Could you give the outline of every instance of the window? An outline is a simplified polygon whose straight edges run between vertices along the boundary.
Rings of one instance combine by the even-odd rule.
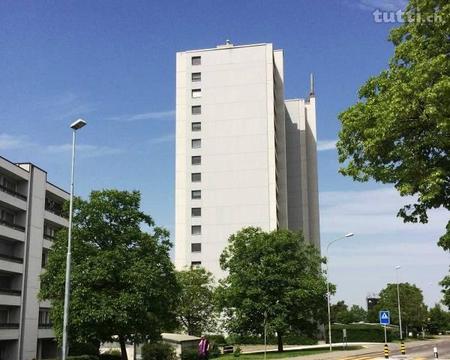
[[[201,165],[201,156],[192,156],[191,159],[191,164],[194,165]]]
[[[192,98],[200,98],[202,94],[201,89],[192,89]]]
[[[40,309],[39,312],[39,317],[38,322],[39,326],[50,326],[51,324],[49,309]]]
[[[199,122],[193,122],[191,125],[192,132],[193,131],[201,131],[201,123]]]
[[[191,64],[194,65],[201,65],[201,56],[193,56],[191,59]]]
[[[201,190],[192,190],[191,193],[191,199],[201,199]]]
[[[193,115],[196,115],[201,114],[201,105],[194,105],[196,106],[192,106],[191,111]]]
[[[191,267],[193,268],[197,268],[201,267],[201,261],[192,261],[191,263]]]
[[[194,139],[191,141],[192,149],[196,149],[201,148],[201,139]]]
[[[201,235],[201,225],[192,225],[191,228],[191,234],[194,235]]]
[[[200,217],[201,215],[201,208],[191,208],[191,216],[194,217]]]
[[[199,72],[195,72],[197,73],[193,73],[192,72],[191,77],[192,82],[196,82],[201,81],[201,73]]]
[[[191,252],[201,252],[201,243],[192,243],[191,246]]]
[[[200,182],[201,180],[201,173],[193,173],[192,172],[191,177],[192,182]]]

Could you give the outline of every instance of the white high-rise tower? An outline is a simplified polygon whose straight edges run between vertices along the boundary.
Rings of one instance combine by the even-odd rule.
[[[220,270],[219,258],[231,234],[247,226],[256,226],[268,231],[280,228],[303,231],[306,240],[320,248],[317,171],[315,98],[312,80],[309,99],[284,100],[283,50],[273,50],[273,44],[260,44],[235,46],[228,42],[213,49],[196,50],[177,53],[176,84],[176,194],[175,264],[178,269],[201,265],[213,273],[216,278],[220,278],[225,274]]]

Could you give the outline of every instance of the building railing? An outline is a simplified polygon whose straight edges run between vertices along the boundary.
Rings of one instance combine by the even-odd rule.
[[[25,201],[27,200],[27,196],[24,195],[18,192],[8,188],[2,185],[0,185],[0,191],[2,191],[9,194],[13,196],[21,199]]]
[[[18,329],[19,327],[19,323],[9,323],[11,322],[5,323],[1,323],[0,321],[0,329]]]
[[[1,288],[0,286],[0,294],[7,295],[16,295],[20,296],[21,294],[21,290],[17,290],[5,288]]]
[[[23,258],[13,256],[5,254],[1,254],[0,252],[0,259],[6,260],[18,263],[23,263]]]
[[[63,210],[61,209],[53,208],[49,206],[46,206],[45,209],[47,211],[54,214],[54,215],[58,215],[57,216],[65,218],[64,213],[63,215]]]
[[[8,222],[4,220],[0,219],[0,225],[3,225],[14,229],[20,231],[24,232],[25,231],[25,227],[12,223]]]
[[[52,242],[55,238],[56,237],[48,234],[43,233],[45,234],[43,234],[44,239],[51,240]]]
[[[39,323],[38,326],[39,329],[51,329],[53,327],[52,323]]]

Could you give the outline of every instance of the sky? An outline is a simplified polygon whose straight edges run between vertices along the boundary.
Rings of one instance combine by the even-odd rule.
[[[374,20],[373,10],[396,11],[404,7],[405,0],[191,0],[143,1],[101,0],[31,1],[1,0],[0,6],[0,155],[14,162],[32,162],[47,171],[49,180],[60,187],[69,189],[71,136],[70,123],[79,117],[84,117],[89,124],[78,133],[78,154],[76,168],[76,193],[86,198],[92,189],[113,188],[142,191],[142,210],[152,215],[157,224],[166,227],[174,234],[174,210],[175,52],[213,47],[229,39],[235,44],[270,42],[277,48],[284,49],[286,98],[307,97],[310,72],[315,73],[316,83],[321,233],[323,255],[327,243],[351,231],[356,236],[334,243],[329,252],[330,281],[338,286],[333,301],[342,300],[349,304],[365,305],[366,295],[378,293],[385,285],[396,281],[395,265],[400,265],[398,280],[415,284],[423,290],[426,304],[433,305],[442,299],[438,283],[448,272],[450,256],[435,244],[443,232],[450,213],[443,210],[431,211],[429,224],[404,224],[395,214],[408,199],[400,198],[392,186],[373,183],[357,183],[338,174],[339,166],[335,144],[340,127],[338,114],[357,101],[357,89],[369,78],[386,67],[393,50],[392,45],[387,41],[389,30],[399,23],[379,23]]]

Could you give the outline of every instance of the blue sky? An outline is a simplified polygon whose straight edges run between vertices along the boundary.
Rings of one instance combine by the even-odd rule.
[[[373,183],[359,184],[337,174],[338,164],[334,144],[339,128],[338,113],[356,101],[358,88],[365,80],[385,67],[393,48],[386,40],[390,28],[399,24],[376,24],[372,12],[376,9],[395,11],[405,6],[403,0],[337,0],[305,1],[254,0],[106,1],[21,1],[3,0],[0,4],[0,155],[16,162],[33,162],[48,171],[50,181],[68,189],[71,133],[68,125],[78,117],[83,116],[90,124],[79,133],[79,155],[77,165],[77,193],[85,197],[92,189],[111,188],[142,190],[142,208],[154,217],[157,223],[174,231],[174,143],[175,53],[182,50],[213,47],[229,39],[236,44],[271,42],[285,53],[286,98],[307,96],[310,72],[315,73],[318,108],[319,168],[322,244],[345,233],[354,232],[357,236],[333,245],[330,252],[330,278],[339,287],[334,300],[342,299],[351,304],[364,304],[366,294],[377,292],[395,278],[394,265],[401,264],[400,279],[416,284],[424,290],[426,302],[432,304],[441,298],[437,282],[448,272],[449,256],[435,245],[444,228],[449,213],[433,211],[429,225],[405,225],[394,215],[404,202],[391,187]]]

